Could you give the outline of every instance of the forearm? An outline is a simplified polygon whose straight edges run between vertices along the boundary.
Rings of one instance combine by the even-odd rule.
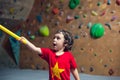
[[[35,45],[28,41],[27,40],[26,46],[32,50],[34,50],[35,52],[36,46]]]
[[[26,44],[25,44],[27,47],[33,51],[34,51],[39,54],[41,54],[41,49],[38,47],[37,47],[32,43],[25,38],[23,37],[22,36],[20,41],[21,43],[23,39],[24,40],[26,41]]]
[[[77,68],[73,69],[71,69],[71,71],[75,79],[76,80],[80,80],[80,79]]]

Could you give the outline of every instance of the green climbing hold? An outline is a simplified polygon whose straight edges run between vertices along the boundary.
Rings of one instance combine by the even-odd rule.
[[[35,35],[31,35],[30,38],[32,40],[36,39],[35,38]]]
[[[97,6],[100,6],[101,4],[101,2],[99,2],[98,1]]]
[[[14,38],[11,36],[10,35],[9,39],[11,46],[11,50],[12,48],[13,55],[15,59],[16,64],[19,65],[20,55],[20,45],[19,41],[18,41]],[[19,36],[21,35],[21,30],[18,30],[15,34]]]
[[[46,37],[49,36],[49,30],[48,26],[45,25],[45,26],[40,27],[39,32],[41,35]]]
[[[103,36],[104,34],[104,28],[102,24],[98,23],[94,24],[93,24],[90,30],[90,35],[94,38],[99,38]]]
[[[70,0],[69,4],[69,8],[72,9],[76,8],[77,6],[78,4],[79,6],[80,0]]]

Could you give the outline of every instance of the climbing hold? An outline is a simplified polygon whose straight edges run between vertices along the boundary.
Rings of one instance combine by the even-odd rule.
[[[14,8],[10,8],[9,10],[10,14],[13,14],[15,10]]]
[[[61,23],[58,21],[56,21],[55,24],[57,26]]]
[[[83,31],[81,31],[81,36],[83,37],[87,37],[88,36],[87,32]]]
[[[104,3],[107,3],[107,0],[104,0]]]
[[[103,36],[104,34],[104,28],[102,24],[98,23],[94,24],[93,24],[90,30],[90,33],[93,38],[99,38]]]
[[[36,64],[36,69],[39,70],[40,68],[40,64]]]
[[[110,48],[109,52],[112,53],[112,50]]]
[[[64,11],[60,11],[59,15],[62,16],[64,15]]]
[[[113,14],[117,11],[114,10],[112,10],[111,13]]]
[[[51,7],[51,4],[49,2],[46,7],[49,8]]]
[[[83,67],[80,68],[80,69],[83,74],[85,72],[85,68]]]
[[[80,16],[79,15],[75,15],[74,17],[75,19],[79,19]]]
[[[51,4],[49,2],[46,6],[46,10],[44,11],[49,12],[50,10]]]
[[[89,51],[92,52],[93,50],[93,48],[90,48]]]
[[[91,12],[93,16],[97,16],[98,14],[94,11]]]
[[[105,15],[106,11],[104,11],[99,15],[101,16]]]
[[[85,50],[83,49],[85,48],[80,48],[81,51]]]
[[[106,5],[105,3],[100,6],[101,9],[105,9],[107,7],[107,3]]]
[[[91,65],[90,70],[91,73],[92,71],[93,73],[94,69]]]
[[[113,21],[118,17],[115,16],[114,15],[111,19],[111,21]]]
[[[66,19],[66,23],[67,23],[71,22],[74,18],[74,17],[68,15]]]
[[[36,36],[32,35],[28,37],[30,37],[30,39],[34,40],[36,38],[34,37]]]
[[[11,46],[12,51],[15,59],[16,64],[19,65],[20,55],[20,45],[19,41],[18,41],[14,38],[11,36],[10,35],[9,39]],[[20,36],[21,34],[21,30],[18,30],[16,33],[16,35]]]
[[[83,23],[79,23],[81,24],[77,27],[80,29],[82,28]]]
[[[0,31],[0,36],[1,38],[3,34],[1,30]]]
[[[111,25],[108,23],[104,24],[111,30]]]
[[[92,24],[90,21],[87,26],[88,29],[91,28]]]
[[[57,8],[53,8],[52,10],[53,14],[58,14],[59,13],[59,9]]]
[[[114,61],[113,58],[110,58],[110,62],[113,62]]]
[[[103,59],[99,59],[101,60],[98,62],[102,63],[103,61]]]
[[[97,6],[100,6],[101,4],[101,2],[99,2],[98,1]]]
[[[113,69],[109,69],[109,71],[108,72],[110,76],[114,74],[114,73]]]
[[[29,37],[31,35],[31,31],[28,31],[27,34]]]
[[[86,18],[88,16],[85,14],[83,14],[83,18]]]
[[[79,4],[80,2],[80,0],[70,0],[69,4],[69,8],[72,9],[76,8]]]
[[[46,37],[49,36],[49,29],[47,25],[40,27],[39,32],[41,35]]]
[[[95,54],[94,52],[94,56],[97,56],[96,52]]]
[[[42,16],[41,15],[37,15],[36,18],[39,23],[42,22]]]
[[[107,0],[107,4],[110,5],[111,4],[111,0]]]
[[[31,68],[35,70],[36,68],[34,64],[31,64]]]
[[[109,65],[105,64],[104,67],[107,67]]]
[[[75,35],[74,38],[77,39],[81,37],[79,35]]]
[[[116,0],[116,3],[119,7],[120,5],[120,0]]]

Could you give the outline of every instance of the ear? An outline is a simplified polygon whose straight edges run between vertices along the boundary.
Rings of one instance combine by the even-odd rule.
[[[66,40],[65,39],[64,44],[67,44],[69,42]]]
[[[64,46],[67,46],[68,45],[68,41],[66,40],[65,39]]]

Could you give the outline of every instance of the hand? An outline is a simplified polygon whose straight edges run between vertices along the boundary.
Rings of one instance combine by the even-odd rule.
[[[21,36],[23,37],[19,37],[21,38],[17,41],[20,41],[22,43],[27,44],[27,40],[28,41],[25,37]]]

